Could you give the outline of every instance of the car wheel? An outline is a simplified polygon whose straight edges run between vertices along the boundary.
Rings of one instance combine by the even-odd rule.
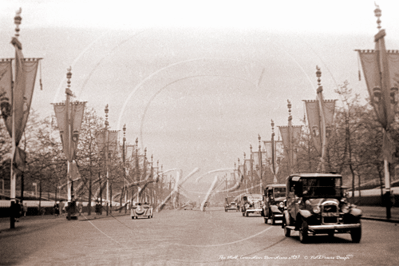
[[[243,216],[245,216],[245,212],[243,210],[242,215]]]
[[[249,215],[247,211],[245,211],[245,216],[248,217]]]
[[[272,225],[273,225],[277,224],[275,222],[275,217],[273,212],[271,215]]]
[[[361,233],[362,235],[361,227],[353,229],[350,231],[352,242],[357,243],[359,243],[361,239]]]
[[[225,209],[225,212],[227,212],[227,209]]]
[[[134,219],[134,216],[130,217],[133,219]]]
[[[300,228],[299,231],[299,238],[301,243],[306,243],[308,240],[308,226],[307,222],[303,219],[302,218],[302,223]]]
[[[266,217],[264,217],[264,223],[267,224],[268,222],[268,218]]]

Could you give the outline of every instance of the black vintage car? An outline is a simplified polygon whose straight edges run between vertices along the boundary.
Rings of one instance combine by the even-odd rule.
[[[262,213],[264,217],[264,222],[268,224],[268,220],[271,220],[271,222],[274,226],[277,220],[283,221],[284,203],[286,192],[286,184],[271,184],[267,185],[264,191],[264,200],[263,211]]]
[[[332,238],[335,234],[346,233],[350,233],[353,242],[358,243],[361,239],[361,220],[362,211],[348,202],[345,196],[342,185],[342,176],[338,174],[318,173],[303,173],[290,175],[287,179],[286,204],[284,212],[283,227],[285,236],[289,237],[292,230],[299,230],[299,238],[302,243],[308,242],[309,233],[314,235],[319,234],[327,234]]]

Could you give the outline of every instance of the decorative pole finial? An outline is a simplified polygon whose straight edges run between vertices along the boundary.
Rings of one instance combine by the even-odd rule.
[[[250,151],[252,155],[252,145],[250,143]]]
[[[321,84],[321,77],[322,71],[321,73],[320,67],[316,66],[316,71],[317,69],[316,73],[318,85],[320,88]]]
[[[106,128],[109,126],[108,117],[109,108],[108,110],[108,103],[105,108],[105,119],[106,117],[105,124]]]
[[[14,18],[14,22],[16,26],[15,30],[16,34],[15,32],[15,37],[18,38],[19,36],[19,30],[20,32],[19,25],[21,24],[22,18],[20,15],[22,11],[22,10],[20,7],[18,11],[16,11],[16,14]]]
[[[272,136],[274,137],[275,136],[274,129],[274,125],[275,125],[273,120],[271,120],[272,132]]]
[[[240,165],[240,158],[238,158],[238,165]]]
[[[145,146],[144,153],[144,158],[146,159],[147,148]]]
[[[124,124],[123,129],[123,141],[126,141],[126,124]]]
[[[381,16],[381,9],[378,7],[380,6],[375,3],[376,9],[374,11],[375,15],[377,18],[377,22],[378,26],[377,27],[379,31],[381,28],[381,24],[380,26],[381,22],[380,18]]]
[[[71,80],[72,74],[71,70],[72,68],[70,67],[68,68],[67,69],[67,75],[66,73],[67,81],[67,87],[65,93],[68,95],[73,97],[74,96],[70,88],[71,87],[70,83],[71,85]]]
[[[153,164],[153,155],[151,155],[151,164]]]
[[[288,120],[291,121],[292,120],[291,109],[292,106],[290,101],[288,100],[287,99],[288,104],[287,105],[289,112],[289,116]]]

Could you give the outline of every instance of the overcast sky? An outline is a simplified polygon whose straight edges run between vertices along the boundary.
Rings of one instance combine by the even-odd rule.
[[[355,92],[367,98],[366,83],[358,80],[359,62],[354,49],[374,49],[373,37],[377,32],[374,1],[106,1],[67,1],[29,0],[25,1],[3,0],[0,9],[0,57],[8,58],[15,56],[10,41],[14,33],[13,18],[17,9],[22,6],[21,40],[25,57],[43,57],[42,66],[43,92],[36,85],[32,107],[45,117],[53,113],[51,103],[65,100],[66,69],[72,65],[72,91],[83,101],[103,116],[105,104],[109,104],[111,129],[120,129],[126,124],[128,141],[133,143],[136,137],[165,168],[182,168],[185,175],[198,166],[202,173],[215,169],[233,167],[238,158],[243,158],[243,152],[249,153],[250,143],[257,150],[257,137],[259,133],[264,141],[270,139],[271,130],[270,119],[274,119],[276,126],[288,124],[287,99],[292,100],[294,123],[299,125],[304,115],[303,100],[316,98],[316,65],[321,67],[325,99],[339,99],[333,90],[347,79]],[[388,49],[399,49],[398,4],[394,1],[377,1],[382,11],[382,26],[387,32],[386,43]]]

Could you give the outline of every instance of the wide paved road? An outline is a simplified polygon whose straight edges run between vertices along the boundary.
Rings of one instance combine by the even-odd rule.
[[[240,213],[231,211],[227,213],[220,208],[209,208],[205,213],[197,210],[165,211],[154,213],[154,219],[131,220],[130,216],[103,216],[97,219],[92,215],[88,220],[68,221],[63,218],[54,218],[50,217],[21,219],[15,230],[7,229],[8,225],[4,219],[0,224],[0,265],[7,265],[294,265],[399,265],[398,247],[399,241],[399,228],[396,224],[363,220],[363,237],[359,244],[351,243],[349,235],[338,235],[332,239],[325,236],[316,236],[311,238],[309,244],[300,244],[297,232],[291,237],[285,237],[280,225],[265,224],[259,214],[244,218]]]

